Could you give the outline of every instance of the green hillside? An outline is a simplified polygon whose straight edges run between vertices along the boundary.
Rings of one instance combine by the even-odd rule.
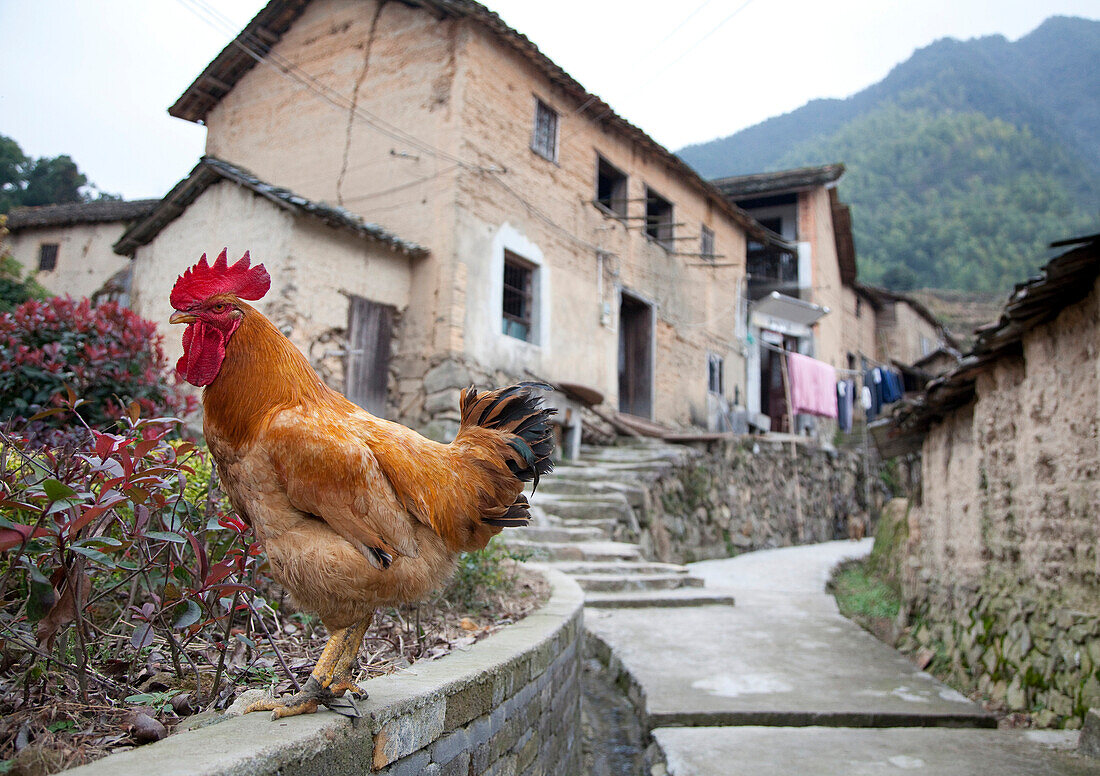
[[[1037,269],[1051,240],[1100,229],[1100,72],[1100,22],[1055,17],[1013,44],[998,36],[967,41],[942,40],[914,54],[880,82],[846,100],[819,100],[723,139],[683,149],[678,153],[708,178],[843,161],[848,169],[839,186],[842,198],[851,203],[861,279],[903,290],[919,286],[1002,292]]]

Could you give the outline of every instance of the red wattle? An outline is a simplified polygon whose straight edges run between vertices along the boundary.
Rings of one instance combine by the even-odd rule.
[[[209,385],[216,378],[225,354],[225,337],[217,328],[205,325],[201,320],[188,325],[183,336],[184,355],[178,360],[176,367],[178,374],[185,380],[195,386],[202,387]]]

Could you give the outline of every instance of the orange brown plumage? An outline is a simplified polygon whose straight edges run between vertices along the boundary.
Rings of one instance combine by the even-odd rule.
[[[550,471],[553,439],[549,421],[553,410],[541,406],[536,384],[525,383],[483,393],[470,389],[462,393],[460,427],[453,443],[439,444],[404,426],[371,415],[325,385],[303,356],[275,326],[237,294],[259,299],[270,282],[262,265],[250,266],[247,256],[230,267],[223,253],[211,268],[204,259],[180,278],[173,291],[174,323],[189,324],[180,374],[203,387],[204,430],[224,488],[238,513],[250,523],[266,549],[273,573],[301,608],[318,613],[331,633],[363,624],[378,606],[418,600],[446,581],[458,552],[480,548],[505,527],[525,525],[530,515],[523,485]],[[291,714],[314,709],[337,677],[315,671],[319,695],[297,700]],[[335,649],[332,663],[347,664],[346,655]]]

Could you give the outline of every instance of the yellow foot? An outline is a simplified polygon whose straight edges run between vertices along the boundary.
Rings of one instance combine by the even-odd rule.
[[[316,678],[311,676],[301,691],[288,697],[263,699],[250,704],[245,710],[245,714],[257,711],[271,711],[273,720],[291,716],[316,712],[321,704],[335,712],[350,717],[360,717],[359,712],[352,700],[342,697],[349,689],[354,694],[366,695],[351,680],[342,680],[330,688],[324,688]]]

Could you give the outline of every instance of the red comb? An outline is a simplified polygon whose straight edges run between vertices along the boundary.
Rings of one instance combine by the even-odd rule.
[[[229,293],[246,300],[258,300],[266,294],[271,284],[270,276],[262,264],[250,267],[250,257],[247,251],[234,265],[228,265],[225,248],[211,267],[207,262],[207,257],[204,253],[198,263],[179,276],[171,293],[170,302],[174,309],[183,310],[214,295]]]

